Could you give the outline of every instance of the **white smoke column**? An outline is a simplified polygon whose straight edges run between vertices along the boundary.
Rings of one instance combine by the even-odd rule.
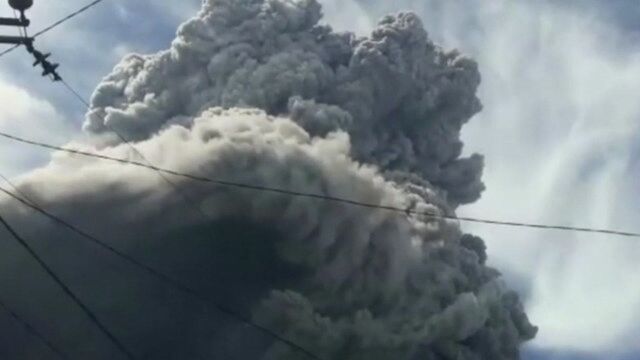
[[[450,216],[459,204],[476,200],[483,188],[481,156],[461,157],[460,128],[481,108],[475,92],[480,80],[475,62],[454,52],[445,52],[429,41],[419,18],[410,12],[384,18],[370,37],[360,38],[319,25],[321,6],[312,0],[206,0],[200,13],[181,27],[171,49],[155,55],[126,57],[95,91],[86,126],[94,141],[88,146],[111,156],[137,158],[128,145],[119,143],[102,119],[132,140],[154,165],[239,182],[333,196]],[[516,294],[503,286],[497,271],[485,265],[486,255],[483,240],[463,233],[451,222],[314,200],[201,185],[180,178],[175,181],[196,207],[200,206],[208,218],[186,208],[180,198],[152,172],[58,153],[49,166],[29,174],[20,186],[36,200],[55,213],[87,227],[133,253],[180,274],[187,282],[249,314],[265,325],[326,359],[517,359],[520,345],[536,335]],[[10,219],[32,239],[47,233],[46,248],[57,266],[74,266],[67,274],[136,352],[151,358],[225,357],[223,350],[247,352],[240,358],[297,359],[301,356],[278,342],[247,333],[231,321],[213,321],[209,312],[134,274],[121,278],[123,267],[97,255],[73,258],[69,234],[3,200]],[[112,357],[82,326],[67,326],[58,339],[79,357],[96,359]],[[43,282],[35,274],[20,270],[28,264],[13,250],[2,253],[0,262],[20,274],[11,281],[20,285],[9,295],[16,303]],[[30,318],[81,323],[49,289],[33,297],[53,299],[46,309],[25,307]],[[32,349],[27,348],[14,357],[26,357]]]

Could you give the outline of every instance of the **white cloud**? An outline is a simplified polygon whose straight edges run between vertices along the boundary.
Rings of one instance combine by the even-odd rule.
[[[634,97],[640,83],[640,67],[635,56],[624,55],[607,48],[607,40],[616,35],[599,23],[544,7],[535,11],[522,7],[523,19],[507,20],[510,13],[501,9],[495,22],[504,28],[490,31],[479,57],[480,64],[487,68],[482,95],[487,110],[468,128],[467,137],[469,146],[488,155],[488,170],[486,179],[489,189],[483,201],[466,210],[471,214],[539,222],[638,230],[637,219],[640,214],[632,205],[640,199],[636,195],[638,173],[630,172],[631,149],[640,132],[640,107]],[[640,253],[640,245],[615,237],[551,232],[502,233],[496,238],[494,229],[484,228],[477,230],[489,240],[497,239],[491,246],[497,259],[533,278],[532,296],[529,307],[531,317],[541,328],[536,345],[580,350],[609,351],[620,347],[619,342],[633,325],[640,305],[640,278],[636,258]],[[535,21],[525,19],[531,13]],[[512,139],[507,144],[498,139]]]
[[[61,143],[71,138],[74,134],[69,125],[64,122],[51,104],[43,100],[35,98],[22,89],[6,84],[0,78],[0,99],[2,107],[0,114],[0,130],[54,143]],[[24,171],[46,160],[49,156],[47,151],[31,148],[3,139],[0,142],[0,172],[6,176],[12,176]]]
[[[367,13],[363,6],[356,2],[350,0],[346,1],[342,0],[324,0],[319,2],[321,2],[323,6],[323,12],[325,16],[325,22],[327,22],[338,31],[347,31],[354,32],[359,35],[363,35],[370,31],[374,26],[376,22]]]

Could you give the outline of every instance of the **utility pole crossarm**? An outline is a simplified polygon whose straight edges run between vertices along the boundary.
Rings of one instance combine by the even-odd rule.
[[[18,36],[4,36],[0,35],[0,44],[22,45],[25,45],[30,44],[33,42],[33,38],[30,38]]]
[[[0,26],[8,26],[23,27],[27,27],[30,25],[30,21],[28,19],[24,18],[6,18],[0,17]]]
[[[25,17],[25,11],[33,5],[33,0],[9,0],[9,5],[16,11],[20,12],[20,17],[12,18],[8,18],[0,17],[0,26],[11,26],[25,29],[19,33],[23,36],[6,36],[0,35],[0,44],[7,44],[17,46],[24,45],[28,52],[34,57],[35,61],[33,64],[34,67],[39,65],[43,68],[42,76],[49,77],[54,81],[61,81],[62,79],[57,71],[58,65],[47,60],[51,54],[49,53],[45,54],[37,50],[34,46],[34,37],[27,37],[27,28],[30,24],[30,20]]]

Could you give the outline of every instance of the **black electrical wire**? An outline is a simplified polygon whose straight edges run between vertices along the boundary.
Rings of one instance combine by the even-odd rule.
[[[640,233],[626,231],[567,226],[538,224],[519,222],[493,220],[478,218],[436,214],[423,211],[369,203],[327,195],[301,192],[264,186],[229,181],[185,173],[146,164],[133,160],[123,159],[100,154],[57,146],[42,142],[27,139],[0,131],[0,136],[15,141],[26,144],[82,156],[100,159],[123,164],[131,165],[200,182],[216,185],[241,189],[274,193],[296,197],[310,198],[325,201],[341,203],[360,207],[385,210],[400,213],[421,215],[429,218],[447,220],[503,226],[554,230],[604,234],[628,237],[640,238]]]
[[[34,34],[33,37],[37,37],[51,30],[69,20],[79,15],[100,3],[105,0],[96,0],[91,2],[57,21]]]
[[[35,38],[51,30],[69,20],[77,16],[104,1],[105,0],[96,0],[92,2],[75,11],[60,19],[52,24],[37,32],[32,36]],[[19,45],[15,45],[10,47],[2,52],[0,52],[0,57],[1,57],[9,53],[19,47]]]
[[[419,214],[436,218],[440,218],[468,222],[504,226],[570,231],[584,232],[589,233],[599,233],[619,236],[634,237],[640,237],[640,233],[603,229],[597,229],[582,227],[563,226],[525,223],[521,222],[499,221],[467,217],[445,216],[421,212]],[[173,171],[157,168],[151,165],[146,165],[130,161],[122,161],[122,159],[117,159],[101,157],[106,160],[128,163],[132,165],[147,167],[151,169],[162,173],[176,175],[185,177],[200,181],[204,181],[220,185],[233,186],[256,190],[283,193],[294,196],[300,196],[318,198],[322,198],[326,200],[341,202],[363,207],[384,209],[392,211],[401,211],[407,213],[419,213],[415,211],[402,209],[386,206],[373,205],[350,200],[312,194],[305,194],[277,189],[271,189],[243,184],[222,184],[222,182],[210,179],[199,178],[186,174],[179,174]],[[104,0],[96,0],[73,12],[47,27],[35,33],[34,38],[49,31],[65,22],[97,5]],[[63,84],[84,104],[89,107],[88,102],[81,97],[77,92],[66,83]],[[70,152],[70,149],[58,148],[47,144],[37,143],[30,144],[57,150]],[[0,53],[0,57],[18,47],[18,44]],[[100,157],[95,154],[91,154],[74,151],[74,153],[87,156]],[[8,134],[1,135],[17,141],[23,140],[16,137],[7,136]],[[125,143],[132,145],[118,133],[114,131]],[[23,142],[30,143],[29,141],[21,141]],[[136,150],[140,156],[140,152]]]
[[[83,302],[55,272],[39,255],[28,243],[25,239],[20,236],[17,232],[7,221],[1,214],[0,217],[0,222],[14,239],[39,265],[47,274],[62,290],[85,314],[96,327],[130,360],[134,360],[135,358],[130,350],[108,329],[91,309]]]
[[[27,332],[28,332],[33,336],[38,339],[53,353],[58,357],[65,360],[70,358],[56,346],[34,326],[27,321],[22,317],[14,310],[9,307],[1,298],[0,300],[0,308],[7,312],[15,321],[23,326]]]

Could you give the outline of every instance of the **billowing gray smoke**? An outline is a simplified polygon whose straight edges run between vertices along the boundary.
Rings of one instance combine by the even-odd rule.
[[[279,1],[220,0],[206,1],[200,15],[181,27],[171,49],[153,56],[130,55],[99,86],[93,98],[93,109],[85,128],[94,133],[106,132],[103,118],[112,127],[134,139],[146,139],[167,125],[184,122],[183,117],[196,114],[212,106],[261,108],[270,114],[286,114],[313,135],[323,135],[338,129],[349,132],[353,143],[352,156],[357,160],[406,175],[415,174],[446,192],[450,204],[467,203],[477,200],[483,188],[481,181],[482,158],[477,155],[467,159],[460,159],[462,144],[458,136],[462,125],[481,108],[475,93],[480,80],[476,64],[455,52],[444,52],[430,42],[420,20],[410,13],[385,18],[369,38],[357,38],[347,33],[334,33],[328,26],[318,26],[322,10],[316,0]]]
[[[481,191],[482,157],[461,158],[460,128],[480,107],[475,92],[480,79],[474,62],[455,53],[443,52],[429,41],[419,19],[411,13],[384,18],[369,38],[358,38],[318,25],[322,11],[315,0],[208,0],[197,17],[183,25],[170,50],[151,56],[130,55],[97,88],[86,124],[94,145],[78,145],[113,156],[139,160],[137,155],[108,130],[114,128],[133,141],[154,165],[226,180],[348,198],[360,201],[450,215],[457,205],[477,200]],[[270,193],[204,185],[176,178],[180,193],[171,189],[152,171],[56,153],[50,165],[27,175],[20,187],[44,207],[223,302],[326,359],[517,359],[519,344],[535,336],[516,294],[503,287],[497,271],[487,267],[483,240],[460,232],[457,223]],[[143,358],[303,359],[301,354],[220,314],[79,241],[76,236],[2,198],[2,211],[30,239],[41,239],[37,246],[133,350]],[[110,359],[118,355],[41,274],[31,270],[33,265],[15,248],[0,253],[2,283],[14,286],[5,296],[36,323],[56,334],[53,339],[79,358]],[[11,347],[18,335],[0,321],[0,348],[15,358],[38,357],[37,346]],[[207,216],[184,205],[183,193]],[[47,306],[34,306],[47,298]]]

